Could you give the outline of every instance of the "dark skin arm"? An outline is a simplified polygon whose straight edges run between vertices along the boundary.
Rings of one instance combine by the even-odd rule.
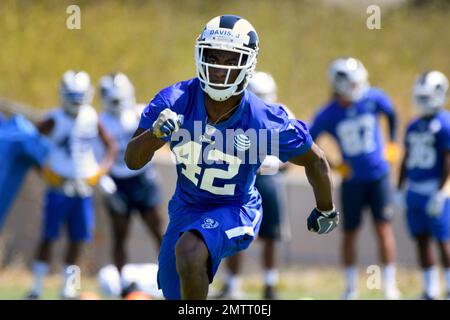
[[[164,141],[155,137],[151,129],[146,129],[138,128],[129,142],[125,154],[125,161],[129,169],[133,170],[137,170],[141,168],[147,164],[153,157],[155,152],[162,147],[165,143]]]
[[[36,127],[41,134],[48,136],[52,131],[55,123],[53,118],[48,118],[37,123],[36,126]]]
[[[100,166],[103,170],[108,171],[112,166],[114,162],[118,152],[118,148],[117,144],[106,131],[99,121],[98,126],[98,130],[99,136],[101,140],[105,146],[106,150],[106,153],[102,160]]]
[[[310,150],[299,156],[290,159],[289,162],[300,166],[304,166],[307,177],[310,184],[312,186],[316,201],[316,206],[319,211],[329,211],[333,209],[332,188],[332,182],[330,174],[330,168],[323,151],[315,144],[313,144]]]
[[[406,162],[408,158],[408,151],[407,149],[401,163],[399,176],[398,180],[397,189],[400,190],[402,189],[405,181],[406,175]]]

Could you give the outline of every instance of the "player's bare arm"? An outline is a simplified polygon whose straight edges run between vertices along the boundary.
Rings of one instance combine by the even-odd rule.
[[[138,128],[130,141],[127,146],[125,154],[125,161],[128,167],[133,170],[137,170],[141,168],[147,164],[152,159],[155,152],[162,147],[165,143],[163,140],[159,139],[153,134],[153,130],[151,129],[146,130],[141,128]]]
[[[53,118],[50,118],[42,120],[36,124],[36,127],[41,134],[45,135],[49,135],[53,129],[55,123]]]
[[[321,211],[329,211],[333,210],[332,187],[332,182],[330,174],[330,168],[323,151],[315,144],[313,144],[310,150],[303,154],[289,160],[291,163],[305,167],[305,171],[309,182],[313,189],[316,201],[317,209]]]
[[[406,150],[402,160],[401,163],[400,169],[397,186],[397,189],[400,190],[402,189],[406,178],[406,160],[408,157],[408,150]]]
[[[98,126],[98,131],[100,138],[104,145],[106,149],[106,153],[100,165],[101,168],[106,172],[110,169],[114,162],[118,152],[118,148],[117,144],[107,132],[104,128],[99,121]]]

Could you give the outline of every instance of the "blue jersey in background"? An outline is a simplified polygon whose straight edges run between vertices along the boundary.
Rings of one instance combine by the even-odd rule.
[[[394,141],[396,133],[396,117],[393,105],[389,97],[382,90],[375,88],[370,88],[362,98],[348,107],[342,107],[335,99],[323,107],[316,115],[310,127],[310,134],[314,140],[323,132],[328,133],[336,139],[340,148],[344,162],[351,167],[352,175],[348,181],[372,181],[381,178],[389,172],[389,166],[384,155],[384,141],[380,127],[378,115],[383,114],[387,116],[390,124],[390,138]]]
[[[407,128],[404,142],[405,147],[408,151],[408,156],[406,160],[406,176],[410,181],[419,182],[434,180],[439,181],[443,174],[445,152],[450,151],[450,113],[446,111],[439,111],[435,116],[428,118],[420,118],[411,122]]]
[[[48,142],[26,118],[20,115],[14,115],[0,126],[0,217],[0,230],[6,217],[7,212],[20,188],[26,174],[29,168],[34,165],[42,165],[48,152],[49,148]]]

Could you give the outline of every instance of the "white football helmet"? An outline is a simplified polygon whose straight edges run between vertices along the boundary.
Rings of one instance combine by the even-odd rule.
[[[429,71],[418,76],[413,87],[413,99],[414,105],[418,108],[421,115],[434,115],[440,108],[444,107],[448,97],[449,82],[446,76],[442,72],[436,71]]]
[[[361,61],[351,57],[340,58],[333,61],[329,68],[328,75],[330,83],[335,93],[352,102],[359,100],[365,93],[369,87],[368,77],[368,73]]]
[[[275,82],[271,74],[265,72],[257,71],[254,75],[249,82],[248,88],[259,97],[264,101],[268,103],[275,103],[277,100],[277,87]]]
[[[65,72],[60,83],[60,98],[62,107],[69,115],[76,116],[81,106],[82,105],[91,103],[93,95],[93,91],[89,75],[84,71],[78,71],[70,70]]]
[[[232,15],[224,15],[216,17],[208,22],[196,41],[195,50],[195,57],[197,77],[200,80],[202,89],[215,101],[223,101],[228,99],[232,96],[241,94],[247,86],[249,80],[252,76],[256,65],[259,46],[258,36],[252,25],[246,20],[238,16]],[[214,49],[239,53],[239,62],[237,66],[213,64],[208,63],[205,58],[205,51],[208,49]],[[211,82],[209,74],[209,68],[218,68],[227,70],[227,74],[224,83],[215,83]],[[230,76],[232,70],[241,70],[234,82],[228,84]]]
[[[118,72],[120,73],[113,73],[106,75],[102,77],[99,84],[100,88],[101,97],[103,108],[106,112],[117,115],[121,113],[124,109],[132,107],[136,104],[134,87],[128,78],[125,74]]]

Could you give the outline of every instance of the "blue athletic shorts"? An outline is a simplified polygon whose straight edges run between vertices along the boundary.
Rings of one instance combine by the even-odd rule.
[[[260,225],[262,213],[260,196],[254,203],[242,206],[229,206],[212,207],[207,210],[201,210],[192,208],[173,199],[169,203],[169,213],[170,219],[169,224],[163,239],[159,257],[158,280],[158,286],[163,292],[165,299],[181,299],[179,278],[176,269],[175,246],[178,239],[184,232],[193,231],[200,235],[208,248],[210,255],[208,265],[208,276],[211,283],[222,259],[247,248],[258,233]]]
[[[363,212],[366,207],[369,207],[375,222],[387,222],[391,220],[393,213],[391,197],[391,190],[392,190],[389,179],[389,175],[385,175],[384,177],[373,181],[351,181],[343,182],[341,188],[341,194],[343,221],[344,230],[354,230],[359,227],[362,219]]]
[[[156,181],[145,174],[147,173],[143,173],[136,176],[125,178],[118,178],[112,177],[117,187],[117,194],[126,206],[126,212],[124,213],[130,214],[133,210],[137,210],[142,213],[149,209],[153,208],[161,203],[161,195],[160,190]],[[106,204],[111,214],[115,214],[113,207],[106,201]]]
[[[257,175],[255,182],[255,186],[258,190],[262,198],[262,205],[264,214],[259,232],[259,237],[264,239],[275,240],[280,240],[281,236],[281,222],[284,215],[285,205],[283,198],[283,185],[281,179],[283,178],[281,174],[274,175]]]
[[[411,236],[415,237],[424,234],[429,234],[439,241],[446,241],[450,239],[450,200],[447,200],[445,206],[443,214],[438,217],[430,217],[426,212],[426,207],[430,197],[409,191],[406,198],[407,206],[407,216],[406,214],[408,228]]]
[[[44,204],[44,216],[42,237],[47,240],[54,240],[58,238],[62,226],[66,226],[70,241],[79,242],[83,241],[87,242],[91,240],[94,228],[95,228],[95,216],[93,200],[91,196],[87,197],[68,197],[57,191],[49,189],[45,195]]]

